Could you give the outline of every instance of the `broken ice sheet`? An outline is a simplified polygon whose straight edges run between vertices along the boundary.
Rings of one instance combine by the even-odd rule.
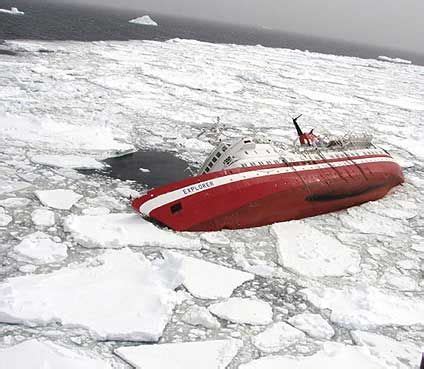
[[[56,209],[67,210],[72,209],[70,208],[84,196],[78,194],[71,190],[63,189],[56,189],[54,190],[41,190],[35,191],[35,194],[43,205]]]

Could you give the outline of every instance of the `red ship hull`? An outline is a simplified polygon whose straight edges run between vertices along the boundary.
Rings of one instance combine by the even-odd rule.
[[[225,170],[188,178],[184,180],[154,189],[133,201],[132,205],[135,210],[145,216],[178,231],[215,231],[225,229],[236,229],[261,226],[277,222],[298,219],[339,210],[383,197],[393,187],[403,182],[403,176],[400,166],[388,155],[386,156],[371,156],[265,166]]]

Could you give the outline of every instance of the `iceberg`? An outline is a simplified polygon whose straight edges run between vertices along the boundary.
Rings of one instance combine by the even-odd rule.
[[[22,11],[18,10],[19,9],[15,7],[11,7],[11,9],[10,10],[4,9],[0,9],[0,13],[4,13],[14,15],[22,15],[26,14]]]
[[[133,19],[128,22],[131,23],[144,25],[153,26],[158,26],[158,25],[154,20],[153,21],[149,15],[144,15],[144,16]]]

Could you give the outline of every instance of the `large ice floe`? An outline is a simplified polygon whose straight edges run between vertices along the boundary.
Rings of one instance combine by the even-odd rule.
[[[42,274],[11,278],[0,284],[0,322],[19,323],[31,326],[43,325],[58,322],[64,325],[80,326],[88,329],[99,339],[154,341],[159,339],[176,303],[175,288],[179,285],[178,266],[164,263],[153,265],[140,254],[136,254],[127,249],[122,250],[109,250],[98,258],[100,265],[83,265],[65,268],[48,274]]]
[[[119,347],[115,352],[134,367],[141,369],[164,369],[168,368],[179,369],[193,369],[201,367],[205,369],[225,369],[237,353],[237,352],[242,345],[241,341],[234,339],[196,342],[151,345],[145,346]]]
[[[98,357],[94,357],[59,345],[48,341],[39,341],[32,339],[20,343],[10,347],[0,348],[0,363],[2,368],[13,369],[40,369],[44,368],[77,369],[112,369],[111,363]]]
[[[424,68],[420,66],[265,47],[216,44],[176,39],[164,42],[148,41],[56,42],[7,40],[1,48],[18,52],[18,56],[0,55],[0,321],[0,368],[10,347],[19,360],[35,356],[20,342],[31,342],[30,349],[41,353],[48,346],[47,356],[63,347],[84,362],[87,357],[127,369],[132,367],[112,353],[118,346],[123,353],[128,343],[103,342],[109,340],[159,341],[157,345],[140,344],[135,366],[173,368],[179,359],[184,367],[270,368],[418,368],[423,339],[424,283],[422,276],[424,269],[424,135],[421,126],[424,116]],[[252,229],[211,233],[177,233],[151,224],[132,213],[129,197],[146,190],[146,184],[106,177],[102,171],[79,171],[83,168],[99,168],[103,158],[122,155],[136,149],[172,152],[196,168],[212,148],[206,133],[220,115],[227,137],[266,135],[281,146],[291,146],[296,137],[290,118],[302,113],[304,130],[314,128],[317,134],[367,131],[374,135],[374,143],[392,153],[403,167],[406,182],[380,200],[346,210],[303,220]],[[241,338],[243,347],[237,352],[228,341],[230,337]],[[200,348],[185,345],[187,341],[202,341]],[[220,352],[228,352],[228,362],[220,361]],[[54,361],[55,367],[66,367],[66,363]],[[104,250],[129,246],[132,250]]]
[[[71,233],[74,239],[80,244],[85,247],[121,248],[127,246],[157,246],[166,248],[189,249],[200,249],[201,243],[196,239],[185,237],[172,231],[162,230],[138,216],[134,214],[127,214],[116,213],[97,216],[83,215],[84,216],[70,215],[65,221],[65,230]]]

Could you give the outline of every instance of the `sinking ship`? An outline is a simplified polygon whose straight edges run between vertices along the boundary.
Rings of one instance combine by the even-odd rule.
[[[132,201],[132,207],[145,218],[178,231],[216,231],[224,229],[237,229],[262,226],[277,222],[299,219],[340,210],[366,202],[379,199],[386,195],[390,189],[404,181],[402,170],[388,152],[373,145],[370,135],[348,135],[340,137],[319,137],[312,131],[303,133],[297,121],[299,117],[292,119],[298,135],[295,145],[289,149],[280,146],[270,140],[247,137],[234,140],[216,140],[217,144],[196,175],[183,180],[153,189]]]

